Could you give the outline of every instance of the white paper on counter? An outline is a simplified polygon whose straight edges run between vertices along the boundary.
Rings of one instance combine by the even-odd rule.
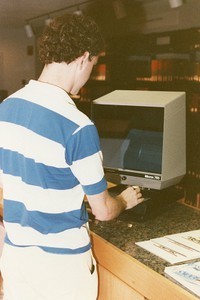
[[[160,238],[152,239],[147,241],[137,242],[137,245],[154,254],[172,264],[174,264],[200,258],[200,229],[195,231],[191,231],[172,235],[165,236]],[[189,236],[190,240],[187,240]],[[193,242],[191,239],[192,236]]]
[[[173,240],[178,242],[186,246],[196,250],[196,251],[200,252],[200,230],[193,230],[195,231],[190,231],[176,234],[167,236],[165,237],[168,237]]]
[[[165,268],[165,273],[172,278],[194,293],[198,296],[200,296],[200,261],[192,263],[191,263],[174,266],[168,267]]]

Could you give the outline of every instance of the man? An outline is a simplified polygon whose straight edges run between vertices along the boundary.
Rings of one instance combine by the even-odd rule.
[[[31,80],[26,86],[9,97],[0,106],[0,181],[4,195],[4,222],[6,230],[5,244],[1,261],[1,269],[4,280],[5,300],[40,300],[44,299],[69,300],[95,300],[97,295],[97,277],[94,258],[92,257],[90,238],[88,230],[88,218],[83,200],[85,194],[96,218],[103,221],[113,219],[126,209],[131,208],[142,201],[140,190],[129,187],[115,199],[109,195],[102,165],[102,159],[97,131],[92,121],[77,109],[69,94],[77,94],[88,79],[99,54],[103,49],[103,42],[97,25],[91,18],[77,15],[65,15],[55,19],[45,30],[39,42],[40,59],[44,64],[44,68],[38,80]]]

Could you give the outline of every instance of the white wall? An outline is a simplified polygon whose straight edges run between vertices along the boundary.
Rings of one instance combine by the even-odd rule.
[[[27,55],[27,46],[34,46],[35,43],[34,38],[29,39],[27,38],[23,27],[18,29],[11,30],[7,29],[0,29],[0,89],[8,90],[9,95],[14,92],[23,86],[22,84],[22,80],[29,80],[35,77],[35,49],[32,55]]]

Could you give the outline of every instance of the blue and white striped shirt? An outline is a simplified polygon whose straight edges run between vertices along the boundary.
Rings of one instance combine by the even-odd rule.
[[[32,80],[26,86],[3,101],[0,106],[0,182],[3,187],[4,203],[4,222],[7,234],[6,242],[16,246],[37,246],[49,252],[68,254],[83,253],[91,247],[87,226],[88,216],[83,202],[84,194],[91,195],[100,193],[106,189],[106,181],[104,177],[99,139],[96,128],[89,118],[79,111],[72,100],[64,90],[49,84]]]

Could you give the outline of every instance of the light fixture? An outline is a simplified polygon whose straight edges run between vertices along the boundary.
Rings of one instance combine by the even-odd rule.
[[[26,34],[28,38],[32,38],[34,35],[34,33],[32,27],[28,22],[24,27],[25,29]]]
[[[78,5],[76,11],[75,10],[73,14],[78,15],[83,15],[83,12],[79,7]]]
[[[49,26],[49,25],[52,20],[52,19],[49,15],[45,20],[45,25],[48,26]]]
[[[182,0],[169,0],[170,7],[172,8],[176,8],[182,6],[183,2]]]

